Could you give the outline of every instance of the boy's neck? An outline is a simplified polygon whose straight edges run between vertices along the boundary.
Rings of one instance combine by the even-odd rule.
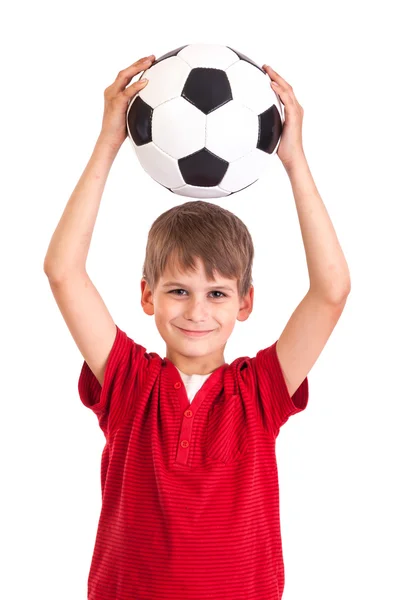
[[[212,355],[208,355],[197,357],[189,357],[167,348],[166,356],[175,366],[180,371],[188,375],[198,374],[201,375],[206,375],[211,373],[221,366],[225,364],[225,360],[223,354],[221,355],[220,351]]]

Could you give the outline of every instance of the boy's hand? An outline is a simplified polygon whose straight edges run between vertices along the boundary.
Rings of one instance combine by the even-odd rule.
[[[293,88],[269,66],[263,64],[263,69],[269,76],[271,80],[271,87],[279,96],[285,108],[285,119],[283,131],[277,153],[285,168],[289,167],[299,158],[304,158],[304,153],[302,139],[302,126],[304,111],[294,95]]]
[[[127,136],[126,119],[126,113],[130,102],[137,93],[146,86],[147,82],[138,81],[128,87],[126,87],[133,77],[140,72],[149,68],[156,58],[153,54],[137,61],[127,68],[119,72],[115,82],[104,90],[104,112],[101,133],[102,139],[106,139],[112,146],[119,148]]]

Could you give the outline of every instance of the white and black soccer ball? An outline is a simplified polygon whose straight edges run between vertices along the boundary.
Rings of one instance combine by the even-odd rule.
[[[271,89],[269,77],[262,68],[240,53],[226,46],[209,44],[194,44],[181,47],[158,58],[141,76],[148,79],[147,85],[131,101],[127,110],[127,130],[141,166],[154,180],[174,193],[195,198],[212,198],[228,196],[249,186],[257,181],[278,149],[284,122],[284,109],[277,94]]]

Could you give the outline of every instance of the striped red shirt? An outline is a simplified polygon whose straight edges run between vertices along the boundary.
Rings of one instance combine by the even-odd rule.
[[[275,449],[275,441],[281,427],[290,416],[305,409],[308,402],[308,381],[306,377],[291,399],[288,392],[276,352],[276,343],[258,352],[254,358],[241,357],[214,370],[190,403],[178,370],[172,362],[136,343],[116,326],[116,337],[107,362],[104,381],[101,387],[85,361],[80,374],[78,388],[81,401],[96,414],[106,440],[101,460],[101,481],[102,505],[88,580],[88,600],[279,600],[285,586],[280,526],[278,478]]]

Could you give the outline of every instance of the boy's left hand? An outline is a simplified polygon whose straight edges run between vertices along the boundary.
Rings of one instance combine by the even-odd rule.
[[[263,65],[263,70],[267,73],[271,80],[271,87],[279,97],[285,108],[285,121],[283,125],[283,130],[277,153],[285,168],[289,167],[297,160],[304,157],[302,137],[302,126],[304,111],[294,95],[293,88],[268,65]]]

